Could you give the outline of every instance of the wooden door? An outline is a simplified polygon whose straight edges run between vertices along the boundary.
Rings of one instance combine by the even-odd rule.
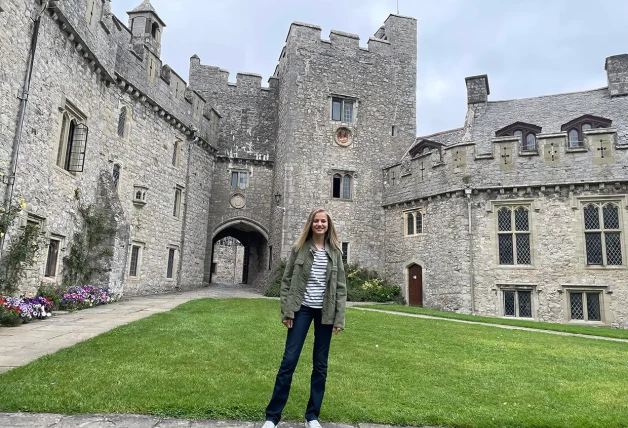
[[[409,305],[414,306],[423,306],[423,298],[422,275],[422,266],[414,264],[408,268],[408,297]]]

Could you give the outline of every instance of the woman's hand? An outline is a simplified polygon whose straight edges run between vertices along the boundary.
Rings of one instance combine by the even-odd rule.
[[[291,329],[293,326],[293,320],[291,319],[287,319],[282,321],[282,323],[289,329]]]
[[[342,329],[340,328],[335,328],[334,326],[333,330],[333,334],[337,335],[341,330],[342,332]]]

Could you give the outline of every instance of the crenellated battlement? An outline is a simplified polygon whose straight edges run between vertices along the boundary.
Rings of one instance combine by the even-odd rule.
[[[161,29],[166,26],[155,14],[151,37],[155,39],[153,43],[142,43],[139,33],[135,34],[110,11],[110,5],[106,2],[91,23],[86,20],[85,4],[76,5],[68,0],[61,0],[51,4],[49,9],[50,15],[70,42],[74,44],[76,51],[82,55],[94,74],[107,86],[114,84],[120,88],[122,95],[138,101],[148,107],[186,135],[195,135],[209,144],[212,126],[211,121],[220,119],[217,112],[212,113],[212,108],[202,96],[191,89],[186,82],[168,64],[162,64],[159,54],[158,43],[161,39]],[[133,10],[129,18],[139,19],[143,11]],[[150,21],[145,17],[141,17],[145,23]]]
[[[582,146],[569,147],[567,132],[537,134],[537,146],[535,150],[522,150],[520,137],[496,137],[491,139],[492,151],[479,153],[477,142],[462,142],[446,146],[425,145],[425,150],[412,156],[408,155],[399,163],[383,169],[384,187],[384,206],[460,190],[469,187],[474,189],[495,188],[523,188],[548,185],[555,186],[592,183],[628,182],[628,145],[618,137],[617,130],[613,128],[600,128],[585,131]]]
[[[275,91],[278,87],[276,79],[273,75],[268,80],[268,86],[262,86],[262,76],[256,73],[244,72],[240,72],[236,73],[236,82],[229,82],[230,72],[217,66],[207,65],[203,65],[200,58],[194,54],[190,59],[190,75],[196,87],[200,89],[207,90],[211,87],[211,91],[217,91],[222,90],[228,87],[241,87],[249,89],[257,89],[264,92],[271,91]]]

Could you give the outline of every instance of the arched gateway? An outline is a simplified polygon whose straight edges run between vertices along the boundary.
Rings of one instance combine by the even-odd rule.
[[[263,271],[265,270],[265,265],[263,256],[268,240],[268,232],[264,226],[253,220],[242,217],[237,218],[232,218],[216,226],[212,235],[211,267],[208,273],[210,283],[218,262],[219,261],[215,260],[216,254],[214,248],[217,242],[224,238],[229,237],[234,238],[240,242],[244,248],[243,259],[235,264],[241,271],[241,276],[235,275],[241,281],[235,281],[247,284],[255,284]]]

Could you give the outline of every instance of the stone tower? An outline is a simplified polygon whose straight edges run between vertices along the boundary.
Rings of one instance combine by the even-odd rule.
[[[144,47],[147,47],[155,56],[159,58],[161,53],[161,37],[165,23],[159,17],[149,0],[144,0],[141,4],[131,11],[127,12],[129,19],[129,28],[131,29],[132,37],[131,43],[135,52],[142,56]]]
[[[328,40],[320,40],[321,27],[300,23],[292,24],[274,76],[279,79],[278,126],[273,193],[281,195],[280,208],[273,211],[271,225],[272,244],[284,258],[296,240],[311,209],[320,206],[328,209],[336,221],[339,234],[350,263],[356,262],[365,267],[380,269],[384,258],[382,243],[384,237],[382,199],[382,168],[397,162],[416,135],[416,88],[417,28],[415,19],[391,14],[382,26],[368,41],[368,48],[360,47],[358,35],[332,30]]]

